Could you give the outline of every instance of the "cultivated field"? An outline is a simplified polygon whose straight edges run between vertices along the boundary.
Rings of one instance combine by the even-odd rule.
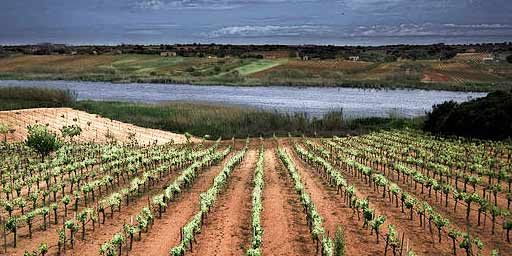
[[[295,58],[281,57],[266,59],[229,57],[219,58],[213,56],[197,57],[163,57],[156,55],[128,54],[114,55],[106,54],[104,55],[17,55],[0,58],[0,79],[63,80],[125,82],[176,83],[236,85],[281,85],[304,86],[341,86],[364,87],[408,87],[432,89],[489,91],[497,89],[509,89],[512,75],[512,65],[505,61],[495,62],[472,61],[459,58],[448,60],[406,60],[390,62],[377,62],[351,61],[340,59],[326,59],[299,60]]]
[[[38,157],[18,144],[0,145],[1,197],[2,210],[0,214],[5,240],[2,250],[5,255],[23,255],[27,251],[33,255],[201,255],[337,255],[342,249],[346,255],[490,255],[493,250],[500,255],[510,255],[512,244],[509,239],[512,172],[512,145],[496,142],[438,138],[416,131],[404,130],[379,132],[361,136],[338,138],[285,138],[214,141],[197,141],[193,143],[152,145],[143,147],[123,144],[68,143],[42,164]],[[50,119],[60,125],[69,121]],[[38,112],[47,122],[48,113]],[[96,137],[85,134],[84,140]],[[78,112],[68,112],[71,117]],[[25,116],[24,122],[32,122]]]

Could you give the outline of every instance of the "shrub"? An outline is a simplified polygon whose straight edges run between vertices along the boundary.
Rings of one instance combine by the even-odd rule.
[[[433,111],[427,114],[427,118],[424,125],[424,130],[439,134],[452,135],[484,139],[492,139],[499,140],[512,137],[512,92],[507,92],[500,91],[491,93],[486,97],[459,104],[452,101],[433,106]]]
[[[42,160],[52,152],[60,148],[62,142],[58,138],[55,132],[49,131],[47,127],[43,125],[37,124],[32,126],[28,126],[28,136],[25,142],[26,146],[30,147],[40,154]]]

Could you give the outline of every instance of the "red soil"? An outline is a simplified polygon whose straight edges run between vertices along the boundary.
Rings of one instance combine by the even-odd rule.
[[[442,203],[437,200],[433,191],[431,197],[428,196],[428,189],[424,189],[424,193],[421,193],[421,185],[418,185],[416,189],[414,189],[414,183],[408,184],[405,183],[402,178],[400,183],[399,183],[396,175],[387,173],[387,177],[391,180],[396,182],[405,191],[430,204],[432,208],[441,214],[450,221],[451,224],[457,227],[457,228],[481,239],[485,246],[483,250],[483,255],[489,255],[493,249],[500,249],[502,252],[507,251],[512,251],[512,244],[506,242],[506,234],[502,228],[502,219],[497,219],[495,230],[495,235],[492,235],[491,228],[492,224],[490,214],[487,213],[486,225],[484,225],[484,215],[482,212],[481,221],[482,223],[480,227],[477,225],[478,221],[478,204],[474,202],[471,206],[469,221],[466,221],[466,203],[461,201],[458,202],[457,211],[453,212],[455,201],[454,201],[451,193],[448,197],[448,208],[444,207],[445,201],[444,195],[443,193]],[[383,167],[378,167],[381,172]],[[473,190],[470,187],[468,191]]]
[[[246,155],[240,166],[236,167],[228,181],[228,185],[220,196],[215,206],[207,218],[201,232],[196,238],[197,244],[189,255],[243,255],[250,244],[252,236],[251,227],[251,202],[252,182],[258,154],[256,150],[249,150]]]
[[[143,207],[148,206],[149,203],[152,197],[162,192],[167,185],[179,175],[176,171],[174,173],[160,180],[157,185],[147,192],[143,196],[138,198],[134,201],[130,202],[128,206],[124,206],[120,212],[114,213],[114,218],[110,218],[110,216],[107,212],[105,224],[97,228],[98,232],[92,232],[92,228],[89,228],[85,241],[80,241],[75,245],[75,249],[72,251],[72,255],[98,255],[98,251],[101,245],[111,239],[114,234],[123,230],[123,225],[127,223],[135,223],[135,215],[139,214]]]
[[[441,73],[432,71],[427,71],[423,73],[423,77],[421,81],[427,83],[438,83],[446,82],[450,81],[450,78],[447,76]]]
[[[337,193],[336,189],[331,188],[327,182],[316,172],[313,169],[306,165],[294,153],[289,155],[291,155],[301,176],[302,180],[305,185],[307,190],[315,204],[319,213],[324,219],[324,226],[329,235],[332,237],[334,236],[338,225],[343,225],[345,230],[346,252],[347,255],[382,255],[384,250],[384,244],[381,239],[380,246],[371,246],[365,249],[364,254],[361,250],[361,244],[372,244],[376,242],[376,236],[370,235],[370,231],[362,228],[362,221],[358,221],[357,217],[349,207],[345,204],[342,196]],[[290,154],[292,149],[287,150]]]
[[[293,185],[287,171],[277,158],[274,148],[267,148],[265,154],[265,174],[264,172],[265,185],[263,193],[263,209],[261,217],[264,230],[262,251],[263,255],[313,255],[315,252],[315,246],[310,236],[305,216],[301,209],[300,201],[298,196],[293,189]]]
[[[148,204],[148,196],[150,198],[158,193],[177,176],[178,171],[171,171],[171,173],[163,177],[155,184],[150,189],[145,191],[144,196],[133,199],[129,202],[129,206],[125,205],[125,200],[123,199],[121,211],[115,210],[113,218],[111,218],[110,209],[106,210],[106,219],[104,225],[97,226],[93,229],[91,221],[86,226],[86,240],[81,240],[81,225],[76,236],[75,249],[67,248],[67,255],[97,255],[101,244],[111,239],[113,234],[120,231],[124,223],[130,223],[132,217],[139,213],[142,208]],[[50,254],[57,253],[57,248],[56,244],[58,237],[56,229],[62,227],[64,211],[61,208],[58,212],[59,216],[58,220],[59,222],[58,226],[53,225],[53,212],[51,212],[51,225],[46,231],[36,227],[43,222],[38,216],[34,220],[33,237],[29,241],[28,230],[28,226],[18,230],[18,243],[22,245],[10,252],[14,255],[22,255],[24,251],[29,248],[33,250],[41,243],[46,242],[50,248]],[[131,178],[113,190],[106,192],[103,190],[101,195],[96,195],[95,203],[89,200],[89,207],[93,205],[100,200],[128,185]],[[68,218],[73,217],[73,203],[68,208]],[[78,211],[86,208],[83,202],[79,204]]]
[[[215,177],[222,169],[224,165],[231,155],[228,155],[222,163],[207,169],[201,172],[191,187],[181,192],[177,199],[173,202],[171,202],[167,210],[163,215],[161,219],[155,219],[155,223],[151,228],[147,234],[143,234],[141,241],[134,242],[132,251],[129,253],[132,255],[168,255],[169,250],[180,242],[180,230],[199,209],[199,195],[207,190],[211,185]]]
[[[415,219],[413,221],[409,220],[408,212],[402,213],[400,208],[395,208],[393,203],[382,197],[382,192],[375,192],[369,185],[354,177],[344,170],[338,169],[349,184],[356,186],[356,193],[359,198],[368,198],[370,203],[370,207],[374,208],[377,215],[382,214],[386,215],[387,219],[383,227],[389,224],[393,224],[400,233],[405,232],[405,237],[409,242],[409,247],[416,253],[422,255],[452,255],[451,241],[445,238],[441,244],[437,243],[437,235],[431,235],[428,230],[424,230]],[[291,154],[294,158],[298,168],[303,169],[305,165],[295,154]],[[381,242],[383,247],[377,248],[383,251],[385,244]],[[367,233],[369,237],[374,237],[368,233]],[[320,211],[321,207],[317,207],[319,211]],[[362,229],[362,225],[357,228]],[[432,250],[434,247],[435,251]]]
[[[316,255],[315,245],[312,241],[306,222],[305,215],[288,173],[275,153],[275,142],[266,139],[265,166],[262,220],[264,231],[262,251],[264,255]],[[197,237],[193,252],[186,255],[243,255],[251,243],[251,202],[252,184],[257,157],[258,141],[252,139],[249,151],[241,165],[234,170],[228,184],[206,220],[201,233]],[[362,229],[362,224],[334,188],[329,187],[326,179],[321,176],[319,172],[298,158],[290,143],[294,139],[280,139],[279,144],[286,149],[295,163],[307,190],[323,218],[326,231],[333,238],[337,226],[341,224],[345,227],[346,255],[383,255],[385,243],[383,236],[376,245],[376,236],[370,234],[370,229]],[[161,219],[156,218],[148,233],[143,233],[141,241],[134,240],[132,251],[123,250],[125,255],[168,255],[168,251],[180,242],[180,230],[199,209],[199,195],[210,187],[214,178],[221,170],[229,156],[222,163],[202,171],[190,188],[186,189],[171,203]],[[387,219],[381,230],[386,234],[387,224],[393,224],[401,236],[404,232],[409,247],[419,255],[452,255],[452,241],[443,234],[442,243],[438,243],[436,230],[431,234],[428,229],[420,226],[416,214],[413,221],[409,220],[409,212],[402,213],[400,207],[395,207],[395,203],[382,196],[382,191],[376,190],[348,171],[338,168],[349,184],[355,185],[358,198],[368,198],[377,215],[386,215]],[[111,218],[108,210],[106,223],[93,231],[88,223],[86,241],[80,241],[81,231],[77,233],[75,250],[67,249],[67,255],[98,255],[99,246],[106,241],[136,214],[147,202],[147,198],[159,191],[175,177],[175,172],[161,180],[141,197],[131,201],[129,206],[123,205],[122,211],[113,213],[115,218]],[[499,248],[502,256],[512,250],[511,244],[505,241],[502,228],[497,224],[497,237],[490,236],[489,219],[485,228],[476,227],[476,213],[472,210],[470,218],[469,232],[474,235],[478,235],[486,245],[482,255],[489,255],[490,249]],[[453,199],[450,200],[448,209],[436,202],[434,196],[428,199],[428,193],[421,194],[421,188],[399,182],[402,189],[428,202],[461,230],[466,230],[465,207],[460,203],[457,212],[453,213]],[[9,245],[7,255],[22,255],[26,249],[34,250],[41,242],[46,242],[51,246],[57,243],[56,225],[52,225],[48,230],[35,232],[32,240],[28,240],[26,227],[19,231],[18,248],[14,249]],[[49,255],[56,255],[56,247],[51,247]],[[235,145],[239,148],[243,145],[243,141],[236,140]],[[457,248],[457,255],[466,255],[462,249]],[[395,179],[394,174],[388,174],[389,179]],[[223,145],[232,144],[228,140]],[[12,234],[7,240],[12,242]],[[34,225],[35,231],[40,228]],[[59,228],[62,222],[59,218]]]

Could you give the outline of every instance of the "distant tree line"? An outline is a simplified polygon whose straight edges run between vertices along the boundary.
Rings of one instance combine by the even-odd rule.
[[[171,51],[180,56],[191,57],[204,57],[208,56],[225,57],[230,56],[244,58],[263,58],[261,52],[279,51],[290,52],[289,56],[295,56],[300,57],[307,56],[311,58],[323,59],[346,58],[350,56],[360,56],[361,60],[372,61],[394,61],[399,58],[416,60],[431,59],[449,59],[460,53],[469,51],[501,53],[512,51],[512,42],[498,43],[467,44],[455,45],[436,44],[428,45],[399,45],[377,46],[345,46],[323,45],[253,45],[187,44],[135,45],[125,44],[114,46],[99,45],[83,46],[71,46],[48,43],[33,45],[0,46],[0,52],[47,55],[52,54],[107,54],[111,53],[118,54],[159,54],[164,51]]]
[[[433,106],[433,111],[427,114],[427,118],[424,125],[424,129],[434,133],[446,135],[452,135],[484,139],[502,140],[512,138],[512,91],[498,91],[490,93],[486,97],[473,100],[460,104],[453,101],[446,102]]]

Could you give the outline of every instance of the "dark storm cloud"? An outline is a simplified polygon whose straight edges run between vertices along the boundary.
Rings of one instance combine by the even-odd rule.
[[[293,36],[300,37],[304,35],[315,35],[321,37],[384,37],[431,36],[505,36],[512,35],[512,25],[500,24],[474,24],[470,25],[464,24],[438,24],[426,23],[423,24],[376,25],[360,26],[354,28],[348,27],[342,28],[334,26],[318,25],[303,25],[285,26],[275,25],[253,26],[231,26],[222,28],[205,34],[207,36],[212,38],[225,37],[256,37],[263,36],[267,37],[272,36]]]
[[[242,7],[249,5],[262,4],[290,3],[311,2],[315,2],[319,0],[137,0],[134,6],[138,8],[145,9],[153,9],[157,10],[166,9],[206,9],[215,10],[230,9]],[[323,0],[328,1],[330,0]]]
[[[417,36],[432,37],[431,41],[442,41],[446,37],[473,37],[472,41],[488,41],[495,37],[512,41],[512,1],[508,0],[72,0],[19,0],[15,1],[5,0],[0,9],[0,23],[5,24],[0,32],[0,44],[31,43],[54,41],[78,44],[83,43],[122,43],[226,42],[236,39],[244,43],[279,42],[284,37],[288,38],[282,43],[343,43],[338,38],[363,37],[371,38],[378,44],[377,37],[400,37],[404,38]]]

